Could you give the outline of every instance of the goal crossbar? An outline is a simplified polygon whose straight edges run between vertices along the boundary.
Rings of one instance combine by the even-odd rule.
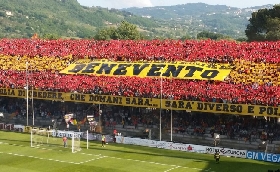
[[[72,154],[81,150],[81,141],[82,133],[80,132],[68,131],[64,131],[58,130],[60,131],[54,130],[50,130],[34,128],[34,129],[31,130],[31,136],[30,141],[31,147],[43,145],[45,144],[49,146],[57,146],[61,147],[62,139],[64,137],[66,137],[66,147],[67,147],[71,148]],[[86,143],[87,150],[89,145],[88,142],[88,130],[87,132],[83,134],[86,134],[86,139],[87,145]]]

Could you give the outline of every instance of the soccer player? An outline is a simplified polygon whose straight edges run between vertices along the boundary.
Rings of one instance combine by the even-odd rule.
[[[64,147],[68,146],[67,145],[67,137],[65,135],[63,138]]]
[[[116,143],[117,130],[115,128],[113,131],[113,142]]]
[[[214,153],[214,158],[216,161],[216,163],[219,163],[220,155],[218,151],[216,149],[215,155]]]
[[[106,139],[103,133],[101,140],[102,140],[102,147],[105,147]]]

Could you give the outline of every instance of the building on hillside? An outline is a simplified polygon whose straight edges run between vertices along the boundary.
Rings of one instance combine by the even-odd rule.
[[[11,11],[6,11],[6,15],[9,17],[14,15],[13,14]]]

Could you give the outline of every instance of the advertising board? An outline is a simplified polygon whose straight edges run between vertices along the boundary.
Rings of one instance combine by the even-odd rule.
[[[276,154],[261,152],[247,151],[246,158],[249,159],[257,160],[262,161],[272,162],[276,163],[280,163],[280,155],[278,154]]]
[[[246,158],[246,156],[247,150],[239,150],[226,148],[216,147],[206,147],[206,153],[213,154],[217,151],[221,154],[219,155],[225,156],[229,156],[242,158]]]

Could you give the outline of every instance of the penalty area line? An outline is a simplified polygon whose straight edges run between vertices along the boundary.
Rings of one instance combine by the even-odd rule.
[[[107,157],[108,158],[116,159],[121,160],[133,161],[137,162],[148,163],[163,166],[170,166],[173,167],[163,172],[168,172],[175,169],[180,168],[196,170],[208,172],[214,172],[216,171],[211,171],[211,168],[205,170],[203,169],[187,167],[188,166],[182,166],[169,164],[165,164],[151,161],[147,161],[134,159],[128,159],[115,157],[107,156],[100,154],[89,154],[81,152],[81,153],[78,154],[92,156],[98,157],[97,158],[86,160],[88,161],[77,162],[79,163],[71,162],[56,160],[52,160],[56,162],[57,162],[73,164],[82,164],[96,160],[102,159]],[[18,146],[27,147],[29,146],[21,145],[11,144],[3,142],[0,142],[0,145],[3,144],[14,146]],[[41,147],[31,147],[34,148],[46,150],[55,150],[53,149],[44,149]],[[35,157],[32,158],[37,158],[41,160],[47,160],[51,161],[52,159],[51,160],[43,158]],[[16,156],[26,156],[24,155],[18,155],[13,154]],[[0,152],[0,154],[5,154],[4,152]],[[58,151],[63,151],[59,149]],[[62,147],[64,146],[60,146],[58,147]],[[26,157],[28,157],[27,155]],[[31,158],[30,156],[29,158]]]
[[[80,162],[80,164],[88,163],[89,162],[102,159],[108,157],[106,156],[100,156],[100,157],[87,160],[87,161]]]
[[[164,172],[168,172],[172,170],[174,170],[178,168],[180,168],[180,166],[175,166],[177,167],[173,167],[169,169],[164,171]]]
[[[214,171],[210,171],[211,169],[211,168],[207,170],[197,168],[193,168],[189,167],[176,165],[168,164],[160,163],[151,161],[137,160],[133,159],[129,159],[114,157],[106,156],[109,158],[121,160],[133,161],[137,162],[148,163],[160,166],[169,166],[173,167],[163,172],[168,172],[172,170],[174,170],[178,168],[190,169],[195,170],[209,172],[216,172]]]
[[[81,164],[81,162],[71,162],[67,161],[59,160],[48,158],[44,158],[28,155],[26,155],[14,153],[8,153],[0,152],[1,154],[5,154],[15,156],[30,158],[38,159],[40,160],[51,161],[63,163],[74,164]]]

